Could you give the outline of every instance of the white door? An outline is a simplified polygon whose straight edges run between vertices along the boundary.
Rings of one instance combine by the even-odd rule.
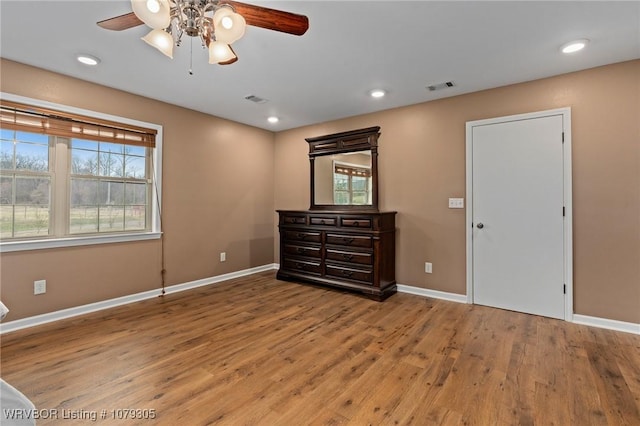
[[[491,124],[471,123],[467,130],[471,132],[467,156],[471,154],[471,205],[469,205],[471,221],[471,271],[473,303],[561,319],[565,317],[565,264],[563,134],[563,113],[531,118],[505,118],[506,121],[492,120]]]

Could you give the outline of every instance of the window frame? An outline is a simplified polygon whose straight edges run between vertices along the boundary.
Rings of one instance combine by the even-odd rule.
[[[55,161],[52,162],[54,150],[55,137],[45,134],[47,141],[47,147],[48,155],[46,171],[38,171],[27,169],[20,169],[16,167],[17,161],[16,143],[21,144],[32,144],[33,142],[14,139],[12,158],[12,169],[2,169],[1,178],[11,177],[12,181],[12,199],[16,200],[17,194],[17,179],[34,179],[43,178],[49,180],[49,192],[47,196],[49,200],[48,222],[47,233],[39,236],[28,235],[21,237],[10,237],[13,238],[31,239],[40,238],[50,238],[53,226],[54,219],[51,207],[53,199],[52,195],[56,180],[56,168]],[[15,224],[16,207],[21,206],[28,206],[25,204],[19,204],[15,203],[10,204],[13,208],[12,216],[14,226]],[[19,132],[13,131],[15,136]],[[16,228],[12,228],[14,235]],[[27,133],[20,130],[19,133]],[[35,143],[39,146],[44,144]]]
[[[106,143],[100,141],[87,141],[96,145],[96,151],[85,148],[76,148],[74,142],[88,142],[84,139],[78,138],[66,139],[67,178],[66,183],[66,204],[68,208],[65,212],[67,217],[64,224],[65,228],[65,235],[72,236],[105,235],[130,232],[134,233],[149,232],[145,229],[105,231],[101,231],[101,219],[96,222],[97,231],[87,232],[73,232],[72,218],[74,207],[72,200],[73,185],[74,181],[94,181],[98,187],[105,183],[109,184],[120,183],[126,187],[127,184],[145,184],[145,200],[149,200],[144,204],[145,210],[145,223],[151,228],[151,219],[153,212],[149,205],[152,199],[153,185],[149,185],[147,176],[150,176],[154,167],[150,164],[153,158],[153,148],[145,147],[146,151],[144,156],[125,154],[127,144],[120,144],[123,148],[123,165],[126,157],[144,159],[145,169],[143,177],[128,176],[124,174],[120,176],[106,175],[99,171],[94,174],[77,173],[73,171],[73,154],[75,149],[87,152],[95,152],[97,157],[107,152],[99,150],[100,144]],[[100,212],[107,206],[99,202],[93,206]],[[123,214],[126,209],[127,205],[123,198],[122,204],[116,207],[123,207]],[[96,163],[101,164],[102,160]]]
[[[68,247],[100,244],[139,241],[158,239],[162,236],[161,223],[162,179],[162,153],[163,129],[161,125],[74,107],[31,98],[4,92],[0,92],[0,97],[5,100],[31,105],[35,107],[47,108],[67,113],[81,115],[139,127],[143,127],[155,130],[156,134],[155,148],[150,148],[152,169],[150,173],[151,178],[152,192],[149,206],[152,210],[150,231],[143,231],[121,232],[105,234],[77,235],[66,235],[62,237],[50,237],[38,239],[28,239],[16,241],[10,241],[0,240],[0,253],[44,249]],[[50,216],[55,215],[57,209],[54,202],[51,206]],[[69,171],[69,180],[71,175]]]
[[[371,167],[342,161],[334,160],[332,168],[333,172],[333,201],[335,205],[347,205],[366,206],[371,204],[353,204],[353,189],[352,180],[353,176],[348,174],[338,173],[335,171],[337,167],[353,168],[358,169],[367,169],[371,172]],[[335,175],[338,174],[348,177],[348,190],[337,190],[335,183]],[[336,192],[347,194],[349,199],[347,204],[338,204],[336,201]],[[371,193],[372,178],[370,174],[367,178],[367,187],[365,191],[368,201],[372,194]],[[360,193],[364,191],[356,191]]]

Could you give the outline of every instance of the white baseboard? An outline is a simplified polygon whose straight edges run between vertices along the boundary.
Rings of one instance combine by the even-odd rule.
[[[3,334],[72,317],[140,301],[157,297],[161,295],[161,288],[116,298],[43,314],[7,322],[0,325],[0,334]],[[180,284],[165,287],[165,294],[171,294],[195,288],[249,275],[256,273],[275,269],[274,268],[274,263],[234,272]]]
[[[467,303],[467,296],[459,294],[439,291],[428,289],[405,285],[397,284],[397,288],[398,292],[405,293],[444,300],[456,302],[461,303]]]
[[[573,314],[573,323],[590,326],[631,333],[640,335],[640,324],[620,321],[602,318],[576,314]]]
[[[249,275],[274,269],[274,264],[268,264],[262,266],[256,267],[212,277],[202,279],[180,284],[170,286],[165,288],[165,294],[169,294],[183,291],[199,287],[221,282]]]
[[[12,321],[0,324],[0,335],[11,332],[76,316],[153,298],[161,295],[160,288],[148,291],[75,307],[35,316]],[[261,272],[279,269],[279,264],[274,263],[216,276],[170,286],[165,288],[165,294],[170,294],[225,281]],[[640,324],[583,315],[574,314],[572,323],[625,332],[640,335]],[[461,303],[467,303],[467,295],[439,291],[406,285],[397,284],[398,292]]]
[[[601,328],[636,334],[640,335],[640,324],[608,319],[577,314],[573,314],[573,323]],[[467,299],[466,295],[444,292],[399,284],[397,284],[398,292],[439,299],[462,303],[467,303]]]

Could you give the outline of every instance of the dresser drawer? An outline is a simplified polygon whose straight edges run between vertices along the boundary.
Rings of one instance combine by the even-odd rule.
[[[310,224],[313,225],[337,226],[337,219],[336,217],[324,216],[310,216]]]
[[[289,244],[285,244],[283,248],[285,254],[301,256],[305,256],[319,258],[321,257],[321,248],[319,247],[308,246],[304,246]]]
[[[321,232],[299,231],[284,231],[283,236],[285,241],[288,241],[320,243],[321,241]]]
[[[285,224],[296,224],[305,225],[306,223],[306,215],[282,215],[281,218],[282,222],[280,223]]]
[[[335,234],[327,233],[326,239],[326,243],[332,245],[339,245],[351,247],[356,247],[369,248],[373,247],[373,242],[372,237],[368,236],[355,235],[341,234]]]
[[[349,268],[342,267],[337,265],[330,264],[326,264],[326,276],[356,281],[364,283],[371,285],[373,284],[373,272],[365,270],[360,270]]]
[[[326,259],[344,262],[355,263],[365,265],[373,265],[373,260],[372,262],[373,257],[371,253],[353,252],[330,249],[326,249]]]
[[[362,218],[341,218],[341,226],[345,227],[358,228],[364,228],[371,229],[372,225],[371,218],[367,217]]]
[[[294,271],[298,271],[315,275],[321,275],[322,270],[320,262],[306,261],[295,259],[289,257],[285,257],[282,263],[283,267],[288,270]]]

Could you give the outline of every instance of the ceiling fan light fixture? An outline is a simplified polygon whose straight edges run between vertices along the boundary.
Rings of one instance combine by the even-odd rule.
[[[167,28],[170,24],[171,17],[170,14],[170,6],[168,0],[131,0],[132,8],[135,15],[148,26],[154,29],[162,29]]]
[[[209,63],[214,64],[231,61],[232,59],[236,58],[236,56],[228,44],[220,41],[212,41],[209,45]]]
[[[173,51],[174,41],[172,36],[168,33],[160,29],[154,29],[141,39],[145,41],[145,42],[154,47],[167,56],[173,59]]]
[[[153,13],[158,13],[160,10],[160,2],[159,4],[158,0],[147,0],[146,2],[146,6],[149,11]]]
[[[244,35],[246,28],[246,21],[241,15],[235,12],[230,7],[221,7],[213,14],[213,20],[214,32],[216,40],[227,44],[231,44],[239,39]]]
[[[230,30],[233,26],[233,19],[229,16],[225,16],[221,19],[220,23],[224,29]]]
[[[235,63],[238,59],[231,44],[241,38],[249,25],[299,36],[305,34],[310,24],[306,16],[229,0],[130,0],[133,12],[97,22],[98,26],[108,30],[119,31],[145,24],[154,30],[142,38],[146,42],[172,59],[174,46],[180,47],[183,36],[191,38],[199,38],[203,46],[208,48],[209,62],[224,65]],[[222,45],[212,44],[219,41]],[[242,15],[235,11],[240,11]]]

